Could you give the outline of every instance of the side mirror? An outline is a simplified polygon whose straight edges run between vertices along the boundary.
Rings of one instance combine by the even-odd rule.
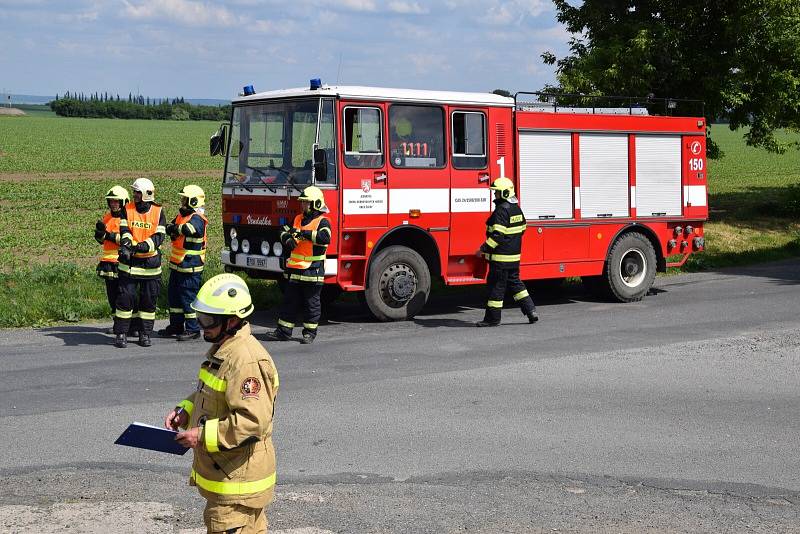
[[[313,168],[314,180],[315,182],[319,181],[323,182],[327,180],[327,155],[326,151],[315,144],[313,151]]]
[[[222,124],[215,134],[210,139],[210,156],[222,155],[226,155],[228,132],[228,124]]]

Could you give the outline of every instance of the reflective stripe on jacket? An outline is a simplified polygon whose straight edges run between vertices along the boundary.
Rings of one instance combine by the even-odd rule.
[[[312,239],[301,238],[286,263],[286,267],[289,269],[305,270],[310,268],[314,262],[324,262],[326,255],[327,244],[323,245],[315,243],[313,236]],[[305,225],[302,224],[302,214],[298,214],[294,219],[293,226],[301,231],[309,231],[315,237],[321,222],[325,219],[324,215],[320,215],[311,220]]]
[[[161,254],[159,249],[165,236],[165,220],[162,207],[154,203],[149,203],[148,211],[144,213],[139,213],[134,202],[129,202],[125,207],[123,216],[120,220],[121,244],[129,240],[133,248],[139,243],[147,243],[148,252],[134,252],[129,262],[124,260],[119,262],[119,272],[127,276],[145,278],[153,278],[161,276]]]
[[[193,212],[184,216],[179,214],[174,220],[174,224],[178,225],[179,235],[172,242],[172,247],[170,257],[170,269],[180,272],[202,272],[205,264],[208,220],[202,213]]]
[[[279,387],[279,376],[270,355],[252,335],[250,326],[246,324],[232,338],[225,340],[221,346],[214,344],[207,354],[199,372],[197,391],[179,404],[190,414],[188,428],[201,427],[200,446],[195,449],[190,484],[197,486],[202,496],[224,504],[240,504],[259,509],[271,501],[276,478],[275,454],[272,441],[272,424],[275,401]]]
[[[487,261],[491,262],[502,268],[517,268],[521,259],[522,238],[527,226],[527,222],[518,204],[509,202],[505,200],[496,201],[495,209],[486,222],[487,227],[486,234],[487,238],[481,248]]]

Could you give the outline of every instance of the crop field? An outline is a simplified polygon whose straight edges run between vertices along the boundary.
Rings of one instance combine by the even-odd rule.
[[[178,191],[190,182],[201,186],[207,193],[207,214],[210,220],[207,277],[221,271],[219,253],[222,243],[220,216],[220,192],[222,159],[208,156],[208,139],[218,125],[212,122],[151,121],[65,118],[37,114],[20,117],[0,117],[0,327],[36,325],[109,316],[103,285],[93,272],[99,247],[93,239],[94,224],[106,208],[103,194],[114,184],[128,187],[136,177],[145,176],[155,181],[157,201],[163,205],[170,220],[177,212],[179,202]],[[718,125],[712,133],[727,154],[723,160],[709,162],[711,221],[706,225],[707,253],[691,258],[686,269],[708,269],[800,255],[800,151],[778,156],[746,147],[740,134]],[[272,305],[279,299],[273,283],[259,281],[252,284],[260,308]],[[158,308],[162,314],[167,307],[163,296]]]

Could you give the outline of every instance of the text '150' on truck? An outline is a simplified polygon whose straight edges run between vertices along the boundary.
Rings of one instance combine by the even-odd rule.
[[[222,261],[228,271],[244,271],[254,277],[282,280],[283,250],[278,236],[299,211],[298,195],[311,183],[323,191],[333,234],[325,262],[324,294],[330,298],[341,291],[361,292],[371,313],[380,320],[408,320],[421,310],[429,297],[432,277],[440,277],[446,285],[484,284],[489,267],[475,252],[485,240],[486,220],[493,208],[490,181],[504,175],[512,180],[527,223],[522,246],[520,274],[524,281],[578,277],[620,302],[639,301],[651,288],[657,271],[683,264],[691,254],[704,250],[703,223],[707,219],[706,124],[702,112],[680,117],[678,111],[700,102],[524,93],[509,98],[497,94],[325,85],[313,79],[309,87],[255,93],[250,85],[233,103],[231,120],[211,138],[211,153],[225,155],[222,207],[225,240]]]

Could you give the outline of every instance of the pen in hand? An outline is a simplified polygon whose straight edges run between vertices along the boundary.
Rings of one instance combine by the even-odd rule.
[[[180,407],[175,411],[175,415],[171,421],[171,425],[173,430],[177,430],[179,427],[180,420],[180,416],[184,413],[184,408]]]

